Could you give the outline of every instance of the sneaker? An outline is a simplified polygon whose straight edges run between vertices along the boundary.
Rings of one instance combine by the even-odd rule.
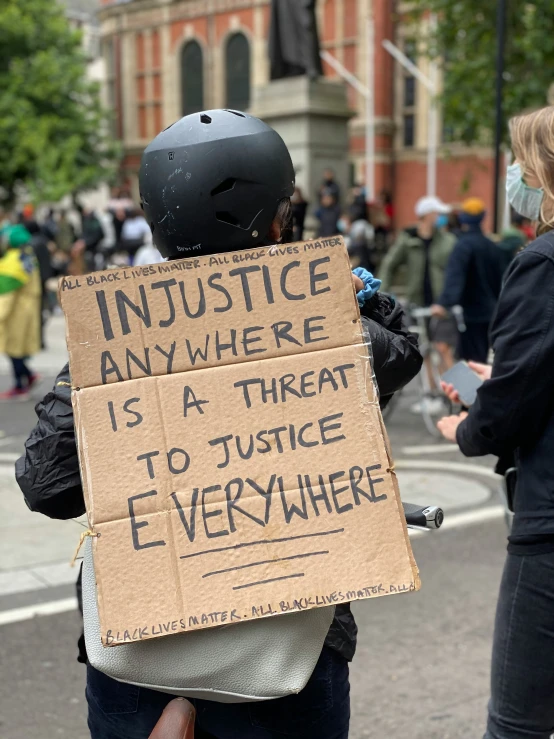
[[[0,401],[9,401],[20,400],[24,401],[29,400],[29,394],[28,390],[20,388],[14,388],[10,390],[2,393],[0,393]]]

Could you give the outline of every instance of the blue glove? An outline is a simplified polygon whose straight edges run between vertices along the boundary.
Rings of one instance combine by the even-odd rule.
[[[353,273],[361,279],[364,284],[364,289],[357,293],[357,298],[359,306],[362,307],[377,293],[381,286],[382,282],[373,276],[373,274],[364,268],[358,267],[353,270]]]

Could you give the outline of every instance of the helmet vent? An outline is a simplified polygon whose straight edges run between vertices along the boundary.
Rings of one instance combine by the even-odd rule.
[[[228,112],[238,117],[245,118],[245,115],[237,111],[226,109],[226,112]]]
[[[205,124],[209,124],[212,122],[212,118],[209,115],[205,114],[201,114],[200,118],[201,122]]]
[[[233,178],[228,178],[223,181],[210,192],[212,197],[232,190],[235,186],[237,180]]]
[[[216,219],[221,222],[226,223],[233,226],[240,226],[238,219],[229,212],[216,212]]]

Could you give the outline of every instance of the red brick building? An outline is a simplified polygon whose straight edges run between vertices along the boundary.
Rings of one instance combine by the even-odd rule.
[[[268,82],[267,44],[270,0],[103,0],[100,16],[102,39],[108,74],[107,99],[115,111],[115,134],[122,139],[125,153],[123,169],[133,180],[143,147],[159,131],[184,114],[203,108],[230,107],[248,110],[253,88]],[[393,0],[318,0],[318,21],[322,46],[363,82],[367,82],[366,32],[368,16],[373,18],[375,41],[375,74],[376,190],[387,189],[393,196],[397,228],[413,221],[413,205],[426,192],[427,122],[429,96],[425,88],[392,59],[381,44],[387,38],[412,56],[417,32],[396,21],[399,4]],[[483,198],[491,206],[493,185],[491,150],[444,144],[439,150],[437,194],[448,202],[457,202],[469,194]],[[352,181],[363,181],[365,141],[364,98],[351,87],[348,100],[356,114],[350,122],[350,156]],[[336,77],[334,71],[325,64],[325,76]],[[425,74],[427,61],[419,58],[418,64]]]

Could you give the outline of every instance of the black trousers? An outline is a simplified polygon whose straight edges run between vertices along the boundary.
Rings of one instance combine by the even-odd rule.
[[[466,331],[459,334],[459,345],[458,349],[460,358],[469,361],[473,361],[483,363],[487,362],[489,350],[489,322],[479,323],[466,322]]]
[[[496,616],[491,675],[491,693],[487,731],[484,739],[551,739],[554,735],[554,552],[543,554],[522,556],[508,554],[501,584]]]

